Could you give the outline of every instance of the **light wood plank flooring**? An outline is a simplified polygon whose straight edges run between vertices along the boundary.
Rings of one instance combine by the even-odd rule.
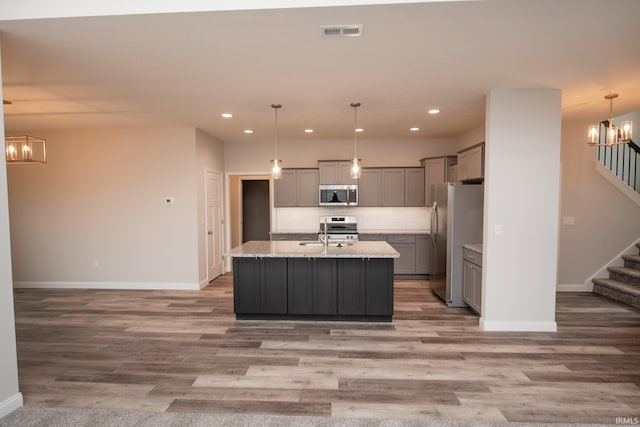
[[[559,293],[557,299],[558,333],[490,333],[479,330],[477,317],[466,309],[448,309],[431,294],[428,281],[396,281],[395,317],[392,323],[309,322],[285,321],[235,321],[232,310],[232,276],[228,274],[218,278],[202,291],[44,290],[15,290],[20,386],[27,406],[128,409],[155,411],[310,415],[328,417],[408,418],[433,420],[604,423],[615,424],[617,417],[640,417],[640,311],[589,293]]]

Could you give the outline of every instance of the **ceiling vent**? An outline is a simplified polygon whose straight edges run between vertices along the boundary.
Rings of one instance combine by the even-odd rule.
[[[352,24],[350,25],[341,25],[321,26],[321,31],[324,36],[333,36],[352,37],[356,37],[361,36],[362,32],[363,24]]]

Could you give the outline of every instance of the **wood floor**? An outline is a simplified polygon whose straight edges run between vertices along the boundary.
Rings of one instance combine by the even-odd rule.
[[[479,330],[477,317],[466,309],[448,309],[431,294],[428,281],[396,281],[395,317],[392,323],[236,321],[232,312],[232,275],[219,277],[202,291],[42,290],[15,290],[20,384],[26,406],[129,409],[155,411],[311,415],[329,417],[405,418],[434,420],[603,423],[616,424],[618,417],[640,417],[640,311],[589,293],[559,293],[557,299],[558,333],[490,333]]]

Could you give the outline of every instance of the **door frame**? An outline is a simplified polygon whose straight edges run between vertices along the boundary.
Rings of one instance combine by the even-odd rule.
[[[210,277],[211,267],[209,263],[209,257],[210,253],[209,245],[208,232],[213,229],[209,223],[209,211],[208,182],[209,174],[214,174],[219,177],[220,185],[220,223],[218,226],[219,233],[218,233],[220,240],[219,245],[221,254],[225,253],[225,244],[226,240],[225,223],[226,212],[225,205],[225,177],[223,172],[215,169],[205,168],[204,179],[204,205],[205,209],[204,222],[205,253],[206,275],[206,280],[207,284],[216,277]],[[226,263],[223,255],[221,262],[221,275],[228,271],[226,267]]]

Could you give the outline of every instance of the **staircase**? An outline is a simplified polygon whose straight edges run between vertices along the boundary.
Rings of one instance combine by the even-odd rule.
[[[623,255],[624,267],[608,267],[609,275],[609,279],[594,278],[592,281],[594,285],[593,292],[613,299],[635,307],[640,308],[640,255]],[[640,242],[635,244],[640,254]]]

